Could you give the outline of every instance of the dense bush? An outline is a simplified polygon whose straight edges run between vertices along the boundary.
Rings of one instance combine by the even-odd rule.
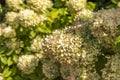
[[[120,48],[120,27],[120,7],[120,0],[113,0],[109,1],[105,0],[51,0],[1,0],[0,3],[0,80],[119,80],[120,78],[120,54],[119,56]],[[105,3],[105,5],[102,4]]]

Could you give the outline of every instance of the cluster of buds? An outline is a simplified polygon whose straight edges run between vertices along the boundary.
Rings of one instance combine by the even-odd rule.
[[[64,78],[62,79],[69,80],[100,80],[100,76],[96,73],[96,70],[92,69],[91,71],[90,66],[84,67],[86,66],[80,66],[82,67],[78,66],[72,66],[64,64],[63,65],[62,64],[60,68],[61,76]]]
[[[86,0],[69,0],[68,2],[68,6],[69,6],[71,10],[75,11],[79,11],[85,8],[86,4]]]
[[[33,73],[35,69],[38,65],[39,59],[36,55],[23,55],[19,57],[17,66],[19,69],[19,71],[20,69],[22,73],[23,72],[25,74],[29,74]]]
[[[52,80],[58,77],[59,75],[60,77],[60,70],[59,72],[60,66],[59,64],[56,60],[52,59],[43,59],[42,62],[43,72],[46,77],[51,80]]]
[[[7,40],[6,39],[5,44],[8,49],[16,50],[20,48],[20,46],[24,43],[21,41],[17,41],[17,40],[13,38],[14,39]]]
[[[14,24],[16,20],[17,14],[18,13],[11,11],[13,12],[8,12],[5,14],[6,22],[9,24]]]
[[[4,28],[2,24],[0,24],[0,36],[2,36],[6,38],[12,38],[16,36],[16,32],[15,31],[11,26],[5,27],[4,25]]]
[[[22,5],[24,4],[24,0],[6,0],[7,7],[11,10],[15,10],[14,11],[18,10],[23,9]]]
[[[42,51],[42,38],[39,36],[37,36],[33,41],[33,42],[30,47],[31,51],[36,52]]]
[[[95,60],[96,62],[95,58],[99,53],[100,55],[99,46],[95,40],[87,39],[89,37],[85,35],[83,35],[83,33],[88,35],[90,35],[86,33],[82,30],[85,30],[86,27],[79,24],[77,26],[77,24],[73,26],[71,26],[68,28],[66,28],[62,30],[57,30],[51,35],[47,36],[43,42],[43,45],[42,43],[44,53],[48,55],[51,55],[61,63],[73,64],[76,63],[78,64],[79,62],[81,65],[85,65],[94,63]]]
[[[82,18],[82,19],[86,19],[87,18],[88,19],[93,17],[93,12],[87,9],[84,9],[76,13],[74,20],[75,21],[76,21]]]
[[[17,20],[20,25],[24,27],[26,27],[33,26],[33,27],[39,24],[41,20],[40,19],[40,18],[34,11],[29,9],[24,9],[26,10],[20,10],[19,14],[18,12]]]
[[[120,63],[119,65],[120,61],[120,55],[118,53],[114,55],[110,58],[111,59],[107,61],[109,62],[105,65],[105,67],[102,71],[103,75],[102,73],[102,78],[103,76],[104,80],[119,80],[120,78]]]
[[[119,28],[118,30],[118,25],[120,25],[120,16],[119,18],[120,13],[120,9],[111,9],[107,10],[101,10],[94,14],[93,20],[94,18],[93,23],[92,27],[91,25],[90,28],[91,32],[93,36],[97,38],[98,42],[103,46],[108,49],[111,48],[109,49],[114,49],[114,42],[116,38],[120,33]]]
[[[48,8],[50,8],[54,5],[53,4],[51,0],[26,0],[26,2],[30,8],[34,10],[35,11],[39,12],[43,12]]]

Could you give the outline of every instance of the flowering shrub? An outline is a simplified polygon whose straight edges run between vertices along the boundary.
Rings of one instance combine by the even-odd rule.
[[[119,51],[120,45],[119,46],[120,40],[119,34],[120,32],[119,28],[120,24],[120,8],[114,8],[106,10],[99,10],[94,13],[94,10],[100,7],[96,7],[97,2],[95,3],[85,0],[5,0],[0,1],[0,80],[120,80],[120,69],[119,65],[120,59]],[[112,0],[113,5],[117,6],[120,3],[115,0]],[[107,8],[106,4],[103,8]]]

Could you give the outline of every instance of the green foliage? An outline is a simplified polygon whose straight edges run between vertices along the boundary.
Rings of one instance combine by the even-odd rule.
[[[96,4],[92,2],[87,2],[87,7],[86,5],[87,9],[88,9],[92,11],[94,11]]]

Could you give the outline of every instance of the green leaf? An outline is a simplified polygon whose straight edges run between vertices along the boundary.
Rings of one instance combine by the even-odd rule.
[[[115,41],[115,43],[114,41],[116,49],[119,53],[120,51],[120,36],[118,36]]]
[[[86,8],[92,11],[95,9],[96,4],[92,2],[88,2],[86,6]]]
[[[14,63],[13,62],[11,57],[9,57],[7,61],[8,66],[10,66]]]
[[[32,74],[28,76],[31,80],[40,80],[39,77],[34,74]]]
[[[38,27],[38,31],[42,32],[43,33],[51,33],[51,30],[48,28],[47,28],[45,24],[43,25]]]
[[[15,80],[24,80],[19,76],[15,76]]]
[[[5,54],[8,56],[10,56],[14,51],[15,50],[11,50]]]
[[[30,33],[30,35],[32,38],[36,36],[35,30],[34,32],[33,29]]]
[[[105,7],[109,9],[111,8],[114,8],[118,5],[114,4],[111,4],[107,6]]]
[[[12,58],[15,63],[19,62],[18,61],[18,57],[19,59],[18,55],[13,55],[13,58]]]
[[[0,50],[0,54],[4,53],[6,51],[4,50]]]
[[[4,69],[3,73],[3,77],[9,77],[12,73],[11,69],[10,71],[9,68],[8,67]]]
[[[12,77],[8,77],[7,80],[14,80]]]
[[[120,2],[120,0],[110,0],[115,4],[118,4],[116,3]]]
[[[13,66],[11,70],[12,72],[12,76],[14,76],[16,74],[17,70],[16,66]]]
[[[4,53],[6,49],[4,48],[6,47],[1,47],[0,45],[0,54]]]
[[[61,0],[54,0],[54,6],[57,7],[62,7],[63,5]]]
[[[3,64],[7,64],[7,57],[3,56],[1,56],[0,59]]]
[[[67,10],[65,8],[61,8],[59,9],[58,10],[59,14],[64,15],[68,14]]]
[[[58,17],[58,11],[59,10],[55,9],[51,11],[51,15],[52,19],[54,19]]]
[[[118,36],[115,41],[115,45],[118,45],[116,44],[120,43],[120,36]]]

